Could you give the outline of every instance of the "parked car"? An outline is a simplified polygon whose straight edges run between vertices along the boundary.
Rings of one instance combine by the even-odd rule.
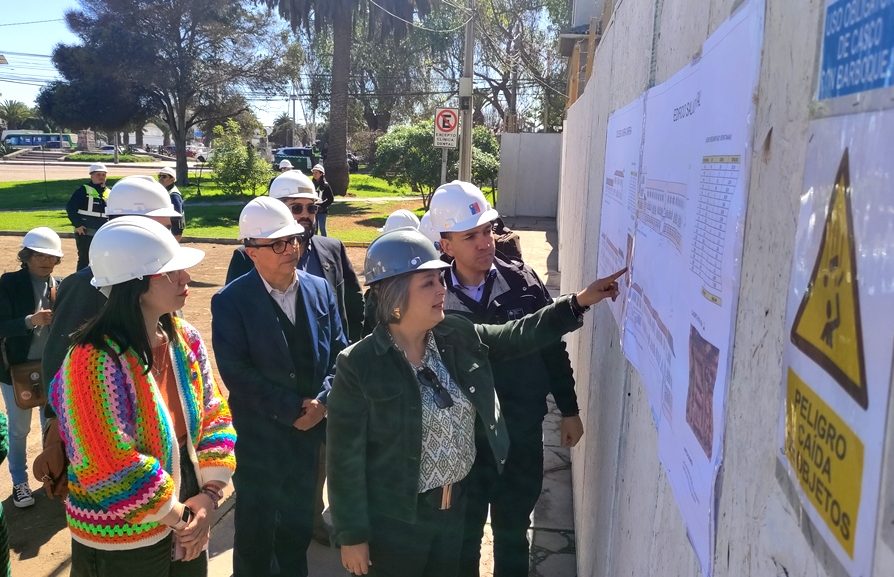
[[[115,145],[108,144],[101,146],[98,150],[99,152],[105,154],[115,154]],[[122,146],[118,146],[118,154],[124,154],[127,150]]]
[[[215,151],[214,149],[202,150],[204,151],[197,152],[195,157],[198,162],[204,163],[211,162],[214,155]]]
[[[293,164],[293,169],[297,169],[306,172],[310,172],[311,168],[316,162],[316,158],[313,154],[311,148],[303,147],[286,147],[278,149],[275,153],[272,163],[274,170],[278,170],[278,164],[283,160],[288,160]]]

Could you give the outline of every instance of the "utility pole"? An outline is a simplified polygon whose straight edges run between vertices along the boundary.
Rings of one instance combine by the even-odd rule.
[[[474,58],[475,0],[468,0],[469,14],[469,19],[465,27],[464,54],[462,73],[459,90],[460,101],[461,127],[460,155],[459,166],[459,181],[471,182],[472,119],[473,113],[472,97]]]
[[[290,97],[292,102],[292,113],[291,136],[291,146],[296,146],[295,138],[296,136],[296,101],[298,97],[296,93],[292,92]]]

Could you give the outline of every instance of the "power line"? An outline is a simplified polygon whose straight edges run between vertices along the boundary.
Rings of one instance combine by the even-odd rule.
[[[464,27],[474,16],[472,15],[464,22],[455,28],[447,29],[434,29],[423,26],[412,21],[407,20],[393,13],[373,0],[368,0],[370,4],[375,6],[392,17],[408,25],[418,29],[436,33],[445,33],[443,34],[454,32]]]
[[[44,23],[65,21],[61,18],[59,19],[55,19],[32,21],[24,22],[4,23],[0,23],[0,27],[27,25]]]
[[[49,59],[53,57],[50,55],[27,53],[23,53],[11,51],[0,49],[0,53],[3,53],[7,55],[20,56],[36,57]]]

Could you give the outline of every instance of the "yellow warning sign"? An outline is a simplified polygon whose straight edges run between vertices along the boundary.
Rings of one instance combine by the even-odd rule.
[[[791,334],[792,343],[831,375],[864,409],[869,408],[864,361],[853,227],[848,149],[845,149],[838,170],[828,208],[818,254],[806,292],[795,317]]]
[[[862,489],[864,464],[864,445],[854,431],[790,368],[787,375],[787,390],[785,412],[785,453],[803,491],[834,536],[850,557],[854,556],[855,536]]]

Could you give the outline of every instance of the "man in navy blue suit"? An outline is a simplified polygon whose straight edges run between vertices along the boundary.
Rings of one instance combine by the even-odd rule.
[[[312,537],[318,457],[325,430],[325,406],[337,354],[347,345],[334,294],[327,281],[295,268],[301,256],[302,226],[296,222],[285,203],[266,197],[253,199],[240,213],[240,239],[256,268],[229,284],[212,298],[212,342],[220,374],[230,394],[230,405],[239,438],[235,449],[238,466],[234,479],[237,494],[235,510],[234,577],[263,577],[269,575],[308,576],[306,551]]]

